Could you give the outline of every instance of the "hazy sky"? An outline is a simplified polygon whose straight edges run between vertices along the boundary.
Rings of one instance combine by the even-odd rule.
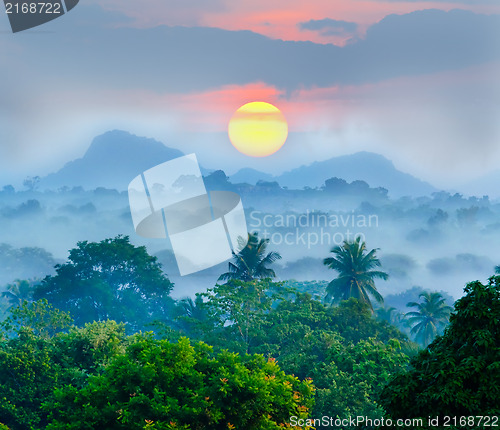
[[[310,162],[362,150],[378,152],[393,160],[397,167],[440,186],[451,187],[500,166],[500,6],[497,0],[414,1],[340,0],[156,0],[81,0],[79,5],[64,17],[30,31],[11,34],[5,14],[0,21],[0,154],[0,183],[15,182],[28,175],[43,175],[82,155],[95,135],[117,128],[156,139],[185,152],[196,152],[201,163],[208,168],[223,168],[230,174],[244,166],[277,173]],[[271,102],[282,110],[290,125],[290,139],[278,153],[262,160],[239,154],[230,144],[225,131],[232,113],[244,103],[258,100]]]

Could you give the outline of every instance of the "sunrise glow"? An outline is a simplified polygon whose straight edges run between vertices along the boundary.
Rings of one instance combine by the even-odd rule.
[[[236,149],[242,153],[254,157],[263,157],[271,155],[280,149],[286,141],[288,134],[288,124],[283,114],[278,108],[271,104],[264,102],[252,102],[244,105],[237,110],[232,117],[229,123],[228,130],[229,137],[231,142]]]

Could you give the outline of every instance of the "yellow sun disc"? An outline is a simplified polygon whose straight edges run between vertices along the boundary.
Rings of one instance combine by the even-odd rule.
[[[285,117],[279,109],[271,104],[264,102],[252,102],[244,105],[237,110],[232,117],[229,123],[228,130],[229,137],[232,144],[237,150],[244,154],[255,157],[263,157],[271,155],[280,149],[286,141],[288,134],[288,126]]]

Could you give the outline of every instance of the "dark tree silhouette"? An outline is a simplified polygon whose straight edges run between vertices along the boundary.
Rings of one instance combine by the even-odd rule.
[[[410,302],[406,305],[409,307],[416,307],[418,311],[408,312],[406,315],[409,323],[412,324],[411,334],[416,335],[416,340],[424,346],[430,344],[448,322],[449,316],[453,308],[445,304],[445,300],[441,294],[437,292],[423,292],[418,296],[422,299],[422,303]]]
[[[272,251],[266,254],[267,246],[270,239],[259,239],[258,233],[248,234],[248,242],[243,247],[243,240],[240,240],[240,246],[241,250],[237,253],[233,253],[233,262],[229,262],[229,268],[228,272],[221,274],[217,281],[239,280],[250,281],[255,279],[276,278],[274,270],[267,267],[282,257],[278,252]]]
[[[344,241],[343,245],[332,248],[331,252],[335,256],[326,258],[323,262],[325,265],[339,273],[338,277],[334,279],[328,284],[327,289],[326,301],[336,303],[353,297],[368,305],[373,313],[373,307],[370,298],[371,295],[378,303],[383,303],[383,298],[377,290],[374,280],[377,278],[387,280],[389,276],[387,273],[373,269],[382,266],[379,260],[376,256],[376,249],[367,252],[365,242],[361,242],[359,236],[355,241]]]

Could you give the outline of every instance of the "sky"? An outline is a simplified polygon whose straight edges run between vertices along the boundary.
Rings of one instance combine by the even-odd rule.
[[[195,152],[202,165],[232,173],[245,166],[276,174],[303,164],[364,150],[380,153],[393,161],[398,168],[443,188],[452,188],[496,169],[500,164],[500,6],[498,0],[450,0],[446,2],[401,0],[181,0],[84,0],[67,15],[32,30],[12,34],[5,14],[0,20],[0,184],[19,183],[25,176],[44,175],[83,155],[94,136],[115,128],[159,140],[186,153]],[[288,121],[290,137],[281,150],[268,158],[254,158],[239,153],[232,147],[226,133],[229,120],[236,109],[250,101],[266,101],[279,107]]]

